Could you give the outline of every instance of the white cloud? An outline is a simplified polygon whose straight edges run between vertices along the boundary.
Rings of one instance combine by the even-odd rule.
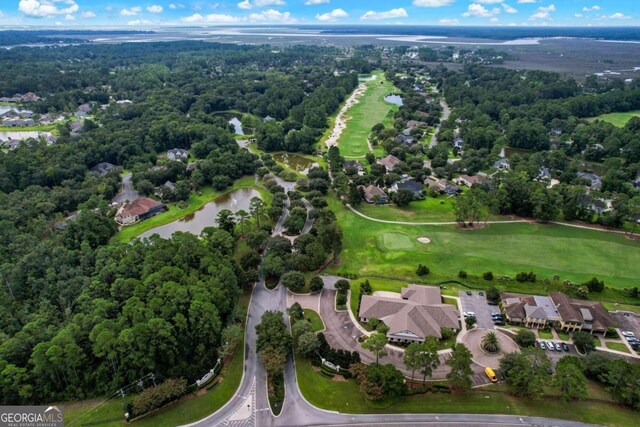
[[[150,25],[152,24],[152,22],[148,20],[142,19],[138,19],[136,20],[132,20],[127,22],[127,25],[131,26]]]
[[[556,9],[554,4],[551,5],[547,7],[540,7],[536,9],[534,13],[530,16],[530,20],[535,20],[539,19],[542,20],[546,20],[551,19],[551,12],[554,12]]]
[[[75,1],[76,0],[20,0],[18,7],[19,11],[28,16],[35,17],[48,17],[58,15],[65,15],[74,13],[78,11],[79,7]]]
[[[252,9],[253,7],[260,8],[264,7],[283,6],[287,4],[285,0],[244,0],[236,4],[241,9]]]
[[[249,15],[248,19],[252,22],[259,22],[282,23],[293,23],[297,20],[288,12],[281,12],[273,9],[269,9],[263,11],[259,13],[253,13]]]
[[[76,17],[75,16],[71,14],[67,14],[66,16],[65,14],[65,20],[70,21],[72,21],[76,19]]]
[[[535,3],[538,1],[536,0],[518,0],[517,3],[520,4],[530,4]]]
[[[584,7],[583,6],[582,11],[586,12],[595,11],[599,11],[601,9],[600,6],[596,5],[591,6],[593,7]]]
[[[94,12],[90,11],[86,11],[81,13],[81,17],[86,18],[92,18],[96,17],[96,14]]]
[[[126,8],[125,8],[120,11],[120,15],[123,16],[134,16],[138,14],[142,11],[142,8],[137,6],[136,7]]]
[[[114,10],[113,9],[113,6],[109,5],[105,7],[105,10],[110,11]]]
[[[412,4],[415,6],[420,7],[436,8],[450,5],[455,1],[453,0],[413,0]]]
[[[162,6],[158,5],[152,5],[146,7],[146,10],[151,13],[162,13],[164,9],[163,8]]]
[[[340,18],[345,18],[349,16],[347,12],[342,9],[339,8],[323,14],[317,14],[316,17],[317,20],[324,22],[334,21]]]
[[[4,15],[4,14],[0,9],[0,17],[1,19]]]
[[[249,0],[243,0],[243,1],[238,3],[237,6],[238,8],[243,9],[251,9],[253,6]]]
[[[330,0],[308,0],[303,4],[308,6],[310,5],[313,5],[326,4],[330,3]]]
[[[439,24],[444,25],[456,25],[460,22],[459,21],[458,19],[451,19],[443,18],[438,21]]]
[[[501,3],[505,0],[476,0],[477,3],[484,4],[494,4]]]
[[[632,17],[623,14],[623,13],[618,12],[606,17],[609,19],[629,19]]]
[[[469,5],[467,11],[462,16],[469,17],[492,17],[500,13],[500,8],[494,8],[490,11],[485,8],[485,7],[478,3],[473,3]]]
[[[494,17],[490,19],[490,22],[495,23],[499,22],[499,19],[496,17]]]
[[[578,18],[582,18],[584,15],[580,13],[576,13],[575,15],[574,13],[574,17]]]
[[[172,10],[179,9],[183,9],[185,6],[183,4],[177,3],[173,3],[169,4],[169,9],[174,9]]]
[[[508,13],[513,14],[518,13],[517,9],[516,9],[509,5],[505,3],[502,3],[502,6],[505,12]]]
[[[397,8],[386,11],[377,12],[371,10],[367,12],[360,17],[361,20],[378,20],[409,17],[406,11],[404,8]]]
[[[211,14],[203,16],[203,15],[197,13],[190,16],[185,17],[181,18],[181,21],[187,23],[216,23],[220,24],[227,23],[235,23],[239,21],[239,19],[235,17],[230,15],[220,14]]]

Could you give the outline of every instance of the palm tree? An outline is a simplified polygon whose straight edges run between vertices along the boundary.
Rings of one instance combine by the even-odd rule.
[[[487,332],[482,339],[481,344],[484,349],[489,352],[494,353],[499,352],[500,348],[500,343],[498,338],[495,332]]]

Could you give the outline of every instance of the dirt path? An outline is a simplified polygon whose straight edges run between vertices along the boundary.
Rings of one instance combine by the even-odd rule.
[[[325,142],[327,149],[338,144],[338,141],[342,133],[346,127],[346,122],[350,119],[346,115],[349,109],[360,101],[360,97],[367,91],[367,84],[361,82],[358,86],[347,100],[337,115],[333,129],[331,133]],[[371,80],[375,80],[376,76],[374,75]]]

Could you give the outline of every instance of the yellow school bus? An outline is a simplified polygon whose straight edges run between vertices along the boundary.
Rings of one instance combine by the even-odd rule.
[[[497,382],[497,378],[494,372],[491,368],[487,367],[486,369],[485,367],[485,373],[492,383],[496,383]]]

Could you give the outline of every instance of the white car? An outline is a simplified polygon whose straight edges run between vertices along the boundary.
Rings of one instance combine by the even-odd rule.
[[[553,343],[549,341],[549,342],[546,343],[547,347],[551,350],[555,350],[555,347]]]
[[[621,334],[626,337],[633,337],[636,335],[632,332],[628,331],[622,331]]]
[[[473,312],[464,312],[463,315],[464,313],[464,317],[468,317],[472,316],[475,317],[475,313]]]

